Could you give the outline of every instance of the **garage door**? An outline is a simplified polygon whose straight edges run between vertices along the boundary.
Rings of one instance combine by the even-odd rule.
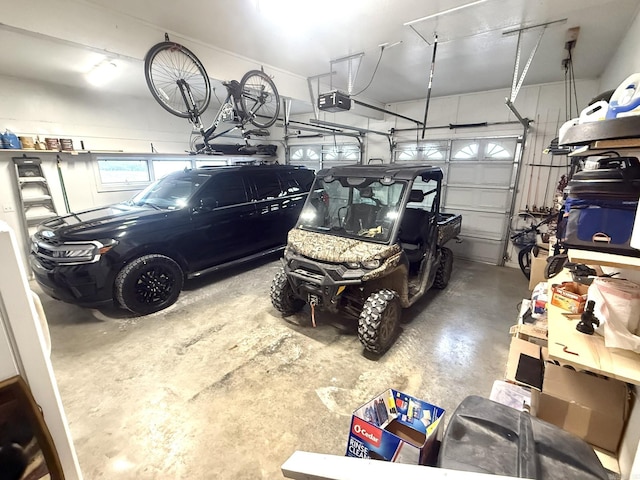
[[[396,162],[411,161],[427,162],[435,166],[440,166],[444,172],[443,207],[445,212],[463,215],[461,242],[448,244],[456,255],[462,258],[499,265],[503,264],[504,251],[508,230],[508,223],[520,151],[519,137],[493,137],[489,138],[461,139],[399,144],[394,154]]]
[[[333,144],[315,145],[296,145],[290,147],[290,163],[293,165],[303,165],[316,171],[321,169],[339,165],[360,163],[360,149],[357,143],[337,144]]]

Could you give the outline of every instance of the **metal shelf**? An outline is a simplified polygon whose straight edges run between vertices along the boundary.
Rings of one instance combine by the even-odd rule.
[[[629,116],[613,119],[586,123],[570,127],[559,140],[559,145],[567,145],[574,146],[587,145],[593,142],[603,140],[610,140],[640,137],[640,116]]]

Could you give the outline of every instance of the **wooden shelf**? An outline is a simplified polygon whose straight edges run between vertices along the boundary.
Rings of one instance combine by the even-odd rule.
[[[640,270],[640,257],[625,256],[599,252],[585,250],[569,249],[569,253],[568,253],[570,261],[576,263],[581,263],[589,265],[597,265],[615,267],[626,269]]]

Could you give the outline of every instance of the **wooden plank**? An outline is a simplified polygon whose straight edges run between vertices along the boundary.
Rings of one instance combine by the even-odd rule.
[[[567,318],[563,315],[564,311],[548,303],[548,348],[550,358],[557,360],[562,364],[570,364],[578,370],[586,370],[640,386],[640,355],[628,350],[605,347],[603,337],[597,334],[591,335],[586,335],[577,331],[576,326],[579,320]]]
[[[285,462],[281,467],[283,475],[287,478],[302,480],[387,480],[391,478],[401,478],[405,480],[422,480],[426,478],[433,480],[466,480],[470,479],[485,480],[516,479],[516,477],[452,470],[448,469],[373,460],[300,451],[295,451]]]
[[[604,140],[600,140],[596,141],[591,144],[591,149],[599,149],[603,150],[608,149],[631,148],[635,148],[640,147],[640,139],[636,138],[625,138],[627,139]]]
[[[617,457],[610,453],[600,449],[594,446],[593,448],[598,458],[604,467],[609,470],[615,473],[620,474],[619,463]]]
[[[582,334],[576,330],[576,326],[580,319],[580,315],[567,315],[569,312],[547,303],[548,319],[548,353],[550,358],[557,360],[562,364],[570,364],[578,370],[586,370],[640,386],[640,355],[628,350],[604,347],[604,337],[596,333],[592,335]],[[564,269],[561,273],[549,281],[549,288],[554,284],[558,284],[571,279],[570,271]]]
[[[569,260],[575,263],[582,263],[590,265],[598,265],[622,268],[629,269],[640,270],[640,257],[636,257],[617,255],[608,253],[596,252],[587,250],[569,249]]]

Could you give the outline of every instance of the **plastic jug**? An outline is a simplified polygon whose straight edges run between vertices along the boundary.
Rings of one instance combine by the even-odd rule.
[[[6,129],[5,133],[0,135],[2,143],[2,148],[7,149],[21,149],[21,144],[17,136],[12,132]]]
[[[640,73],[635,73],[623,81],[613,94],[609,102],[609,106],[606,117],[608,119],[618,118],[623,116],[636,115],[640,114],[640,85]]]
[[[579,123],[581,124],[589,122],[604,120],[608,112],[608,107],[609,105],[607,101],[601,100],[590,105],[581,111],[579,119]]]

